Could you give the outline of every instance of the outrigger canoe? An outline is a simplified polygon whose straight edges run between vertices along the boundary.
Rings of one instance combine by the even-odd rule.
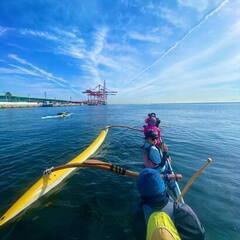
[[[41,197],[47,193],[64,180],[67,176],[73,172],[77,168],[67,168],[69,169],[64,169],[53,173],[49,175],[43,176],[31,187],[6,211],[0,219],[0,226],[1,226],[8,222]],[[103,143],[108,132],[108,128],[102,130],[97,138],[80,154],[67,164],[78,163],[82,163],[95,153],[102,144]]]
[[[63,118],[69,117],[73,114],[69,113],[61,113],[63,114],[59,114],[50,116],[40,117],[43,119],[48,119]]]

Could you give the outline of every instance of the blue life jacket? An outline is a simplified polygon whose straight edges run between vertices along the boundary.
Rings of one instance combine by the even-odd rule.
[[[145,147],[146,142],[145,144],[144,142],[144,145],[142,147],[146,152],[146,153],[148,160],[152,162],[155,166],[154,168],[156,169],[159,168],[163,168],[165,166],[167,159],[169,156],[167,152],[163,152],[158,148],[154,145],[153,144],[149,144],[149,146]],[[159,163],[155,163],[153,159],[151,159],[151,153],[150,155],[152,147],[154,147],[158,150],[161,161]]]

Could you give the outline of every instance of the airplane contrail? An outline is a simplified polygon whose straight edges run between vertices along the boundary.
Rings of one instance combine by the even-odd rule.
[[[170,47],[161,54],[159,58],[158,58],[152,63],[131,79],[130,78],[129,83],[140,77],[140,76],[151,68],[157,63],[161,60],[171,52],[175,49],[193,32],[203,24],[211,17],[215,14],[219,12],[229,1],[230,0],[223,0],[220,5],[214,9],[209,13],[204,16],[200,21],[189,30],[188,31],[183,37]]]

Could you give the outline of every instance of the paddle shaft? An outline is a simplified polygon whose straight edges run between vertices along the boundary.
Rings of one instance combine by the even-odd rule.
[[[208,158],[205,164],[191,177],[183,189],[180,196],[177,198],[176,202],[177,202],[181,201],[179,200],[183,198],[186,193],[190,188],[196,179],[196,178],[200,176],[201,174],[207,167],[212,161],[212,159],[210,158]]]
[[[90,160],[88,160],[82,163],[75,163],[63,165],[58,166],[51,169],[51,172],[53,172],[68,168],[87,167],[92,168],[96,168],[108,171],[112,171],[113,172],[121,175],[125,175],[131,177],[136,177],[140,174],[137,172],[131,171],[119,166],[104,162],[100,161],[99,162]]]
[[[144,132],[144,130],[142,129],[132,127],[125,125],[110,125],[106,127],[106,128],[110,129],[108,128],[124,128],[136,131],[140,132]],[[160,126],[163,127],[167,127],[165,126]]]
[[[127,176],[132,177],[138,177],[139,175],[139,173],[137,172],[131,171],[119,166],[115,165],[95,159],[89,159],[82,163],[74,163],[63,165],[62,165],[49,169],[51,174],[51,172],[53,172],[68,168],[86,167],[102,169],[102,170],[111,171],[118,174]],[[180,180],[182,179],[182,175],[180,174],[168,174],[169,179],[176,179]],[[162,175],[161,173],[161,177],[164,177],[163,173]]]
[[[143,132],[143,130],[141,129],[128,126],[124,125],[112,125],[105,127],[108,128],[126,128],[131,130],[140,131],[138,132]]]
[[[178,195],[179,200],[183,203],[184,203],[184,201],[183,197],[179,197],[181,196],[181,191],[179,186],[177,182],[175,180],[174,182],[175,188],[174,190],[177,197]],[[174,174],[174,172],[170,162],[171,160],[170,156],[168,159],[167,157],[167,162],[169,167],[172,174]]]

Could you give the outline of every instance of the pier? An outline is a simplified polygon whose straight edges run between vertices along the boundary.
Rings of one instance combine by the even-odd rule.
[[[25,97],[12,95],[10,92],[6,92],[5,95],[0,95],[0,108],[12,108],[39,107],[52,107],[71,106],[78,106],[86,104],[85,101],[71,101],[58,99],[44,98],[39,98]]]

